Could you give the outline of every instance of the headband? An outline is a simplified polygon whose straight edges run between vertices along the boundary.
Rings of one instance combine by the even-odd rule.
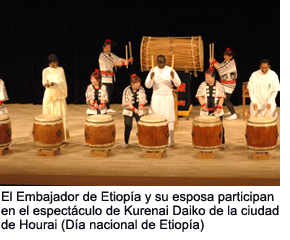
[[[105,45],[107,45],[111,46],[111,40],[109,39],[107,39],[104,44]]]

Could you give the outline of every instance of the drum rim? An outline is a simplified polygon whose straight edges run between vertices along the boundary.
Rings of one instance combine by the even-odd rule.
[[[197,116],[193,119],[193,123],[196,123],[200,124],[202,123],[207,124],[211,124],[220,123],[221,121],[219,117],[213,116]],[[204,117],[209,119],[209,118],[213,120],[215,121],[198,121],[199,118],[204,118]]]
[[[36,116],[35,115],[34,121],[36,122],[40,122],[42,123],[47,122],[52,123],[62,121],[62,120],[61,116],[60,116],[56,114],[41,114]],[[54,118],[56,119],[45,119],[41,120],[38,118],[42,118],[39,116],[53,116],[58,117],[58,119]]]
[[[147,116],[142,116],[139,121],[140,122],[148,124],[149,123],[163,123],[167,122],[167,120],[165,116],[161,115],[145,115]],[[146,117],[147,118],[153,116],[162,118],[162,121],[146,121]],[[144,120],[145,117],[145,122]],[[152,120],[154,120],[153,118]]]
[[[3,122],[9,120],[10,119],[9,116],[5,114],[1,114],[0,117],[4,117],[1,119],[0,118],[0,122],[3,121]],[[6,118],[5,119],[5,117],[6,117]]]
[[[261,116],[253,116],[247,119],[248,124],[249,123],[256,124],[269,124],[276,123],[276,119],[274,117],[266,116],[267,117]],[[255,121],[250,121],[253,119],[270,119],[268,120],[272,119],[272,121],[259,122]]]
[[[104,124],[113,122],[114,120],[114,118],[110,115],[102,115],[96,114],[98,115],[89,116],[86,120],[86,122],[91,123],[99,124],[103,124],[104,122]],[[103,119],[95,119],[96,116],[98,116],[98,118],[104,118],[102,117],[109,118],[111,118],[106,120],[107,121],[100,121]],[[93,120],[97,120],[98,121],[93,121]]]

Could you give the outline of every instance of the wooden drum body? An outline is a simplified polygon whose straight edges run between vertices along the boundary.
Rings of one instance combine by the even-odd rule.
[[[104,149],[112,147],[115,143],[115,134],[116,132],[115,127],[115,123],[113,117],[109,115],[101,115],[97,115],[89,116],[86,121],[85,126],[85,141],[88,147],[95,149]]]
[[[10,118],[6,115],[2,115],[1,113],[0,118],[0,148],[2,149],[9,147],[9,146],[11,142],[11,123]]]
[[[273,149],[277,146],[278,132],[277,124],[274,117],[264,117],[260,116],[258,117],[250,117],[247,121],[246,130],[246,134],[245,134],[248,147],[249,148],[258,151],[265,151]]]
[[[193,119],[192,137],[192,144],[194,148],[203,150],[203,151],[207,150],[209,151],[216,150],[220,148],[222,144],[222,124],[219,118],[214,116],[198,116]]]
[[[62,120],[60,116],[59,115],[51,114],[43,114],[35,117],[33,127],[34,142],[36,146],[37,147],[42,149],[49,148],[49,149],[56,148],[60,147],[62,145],[64,138],[64,129]]]
[[[158,37],[144,36],[141,43],[140,52],[140,63],[142,72],[146,71],[150,71],[152,67],[151,58],[152,54],[154,57],[154,66],[158,65],[156,62],[157,56],[161,54],[165,56],[167,62],[171,63],[173,54],[174,54],[174,69],[177,71],[186,71],[184,72],[193,71],[203,71],[204,67],[204,53],[203,42],[201,36],[191,37]]]
[[[163,149],[167,148],[169,135],[168,124],[167,120],[164,116],[156,115],[149,115],[141,117],[138,123],[138,137],[139,145],[142,149],[147,150],[154,150]]]

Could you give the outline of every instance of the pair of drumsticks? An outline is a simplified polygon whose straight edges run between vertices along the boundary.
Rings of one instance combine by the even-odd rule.
[[[128,42],[129,48],[130,58],[132,58],[132,52],[131,41]],[[128,61],[128,46],[126,45],[125,47],[126,61]],[[126,65],[126,68],[128,68],[128,65]],[[131,63],[133,66],[133,61]]]

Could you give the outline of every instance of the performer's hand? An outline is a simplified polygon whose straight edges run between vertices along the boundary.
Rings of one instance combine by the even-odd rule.
[[[174,77],[174,72],[172,71],[171,70],[170,74],[173,79]]]
[[[202,109],[203,111],[207,111],[208,110],[206,106],[203,106]]]
[[[259,108],[258,107],[257,103],[255,103],[254,102],[253,107],[255,111]]]
[[[137,108],[133,111],[137,114],[139,114],[139,110]]]
[[[271,104],[268,103],[267,106],[268,110],[269,109],[271,108]]]
[[[143,104],[142,106],[141,104],[139,107],[140,110],[143,110],[144,108]]]
[[[133,57],[130,57],[129,60],[130,63],[134,62],[133,61]]]
[[[153,73],[152,71],[151,76],[152,81],[155,75],[154,71]]]
[[[53,82],[49,84],[49,88],[50,87],[54,86],[54,83]]]
[[[49,87],[49,84],[44,84],[44,87],[47,88]]]
[[[216,110],[216,113],[220,113],[221,111],[220,107],[219,109],[218,107]]]
[[[209,64],[210,64],[215,61],[215,58],[210,58],[209,60]]]

